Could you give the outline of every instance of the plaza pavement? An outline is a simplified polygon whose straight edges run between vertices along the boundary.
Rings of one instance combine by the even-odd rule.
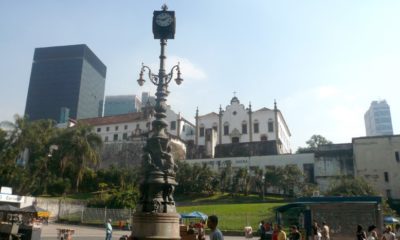
[[[65,228],[74,229],[75,233],[72,239],[75,240],[105,240],[105,228],[87,226],[73,225],[50,223],[47,225],[43,225],[42,230],[41,239],[46,240],[57,239],[57,229]],[[118,230],[114,229],[113,234],[113,240],[117,240],[123,235],[130,235],[129,231]],[[223,240],[230,240],[247,239],[242,237],[225,236]],[[209,239],[207,235],[207,240]],[[256,237],[252,239],[257,239]]]

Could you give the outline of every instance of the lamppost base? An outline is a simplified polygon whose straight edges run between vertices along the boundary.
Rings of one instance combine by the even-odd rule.
[[[134,239],[141,240],[149,239],[154,240],[165,240],[169,239],[172,240],[181,240],[180,234],[179,221],[180,215],[176,213],[134,213],[132,217],[132,235]]]

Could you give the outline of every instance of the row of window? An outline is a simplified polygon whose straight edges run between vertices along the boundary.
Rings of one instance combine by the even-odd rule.
[[[113,139],[113,141],[117,141],[121,140],[119,138],[119,134],[114,134],[113,137],[112,141]],[[122,140],[127,140],[128,138],[128,133],[123,133],[122,136]],[[107,136],[105,136],[104,141],[105,142],[106,142],[110,141],[109,137]]]
[[[175,121],[171,121],[170,124],[170,130],[176,130],[177,126],[177,122]],[[110,131],[110,127],[108,125],[105,129],[106,132],[109,132]],[[100,127],[99,128],[98,126],[97,131],[99,134],[102,130],[102,128]],[[115,126],[114,129],[116,131],[120,130],[119,129],[119,126]],[[124,130],[128,130],[128,125],[124,125]],[[147,123],[146,127],[150,127],[150,123]],[[136,126],[136,129],[140,128],[138,123]],[[183,131],[185,131],[185,124],[183,127]]]
[[[225,124],[223,127],[223,134],[225,135],[229,135],[229,124]],[[259,128],[259,123],[254,123],[253,126],[253,133],[259,133],[260,129]],[[247,134],[248,132],[247,123],[243,123],[242,126],[242,134]],[[273,132],[274,130],[273,122],[268,122],[268,132]],[[205,129],[204,127],[200,127],[199,130],[199,135],[200,137],[204,137],[205,133]],[[217,126],[214,126],[213,128],[216,132],[217,130]]]
[[[107,132],[111,131],[110,130],[110,128],[108,125],[105,130]],[[119,130],[119,126],[115,126],[114,128],[116,132],[117,131]],[[97,132],[101,132],[102,128],[100,127],[98,127],[97,130]],[[128,129],[128,125],[124,125],[124,130],[127,130]]]

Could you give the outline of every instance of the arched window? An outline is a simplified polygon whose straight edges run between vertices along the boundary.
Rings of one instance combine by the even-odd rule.
[[[219,131],[218,130],[218,125],[215,121],[213,124],[213,127],[212,127],[215,132]]]
[[[269,119],[268,122],[268,132],[273,132],[274,130],[274,123],[272,119]]]
[[[247,123],[248,122],[244,121],[242,123],[242,134],[247,134]]]
[[[204,124],[201,124],[199,130],[199,135],[200,137],[204,137],[205,135],[205,129]]]
[[[230,123],[226,122],[224,124],[224,135],[229,135],[229,124]]]
[[[259,123],[257,119],[255,121],[254,119],[253,128],[254,133],[259,133]]]
[[[261,134],[260,141],[267,141],[268,139],[266,135],[264,133],[262,136]]]

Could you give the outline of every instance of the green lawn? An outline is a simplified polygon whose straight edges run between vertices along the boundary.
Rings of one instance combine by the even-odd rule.
[[[274,221],[274,209],[287,203],[282,202],[277,203],[254,203],[232,204],[216,204],[208,205],[186,206],[178,207],[178,213],[188,213],[194,211],[199,211],[209,215],[216,214],[219,218],[219,228],[222,230],[233,230],[242,231],[245,226],[252,226],[254,230],[257,230],[260,220],[265,220]]]

